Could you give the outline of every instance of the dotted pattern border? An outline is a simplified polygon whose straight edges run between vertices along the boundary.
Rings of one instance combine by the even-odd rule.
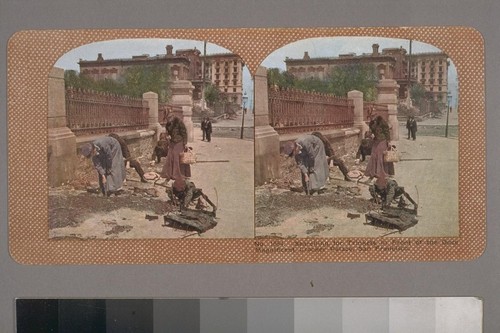
[[[10,251],[13,258],[22,264],[157,264],[180,263],[333,262],[406,261],[447,261],[470,260],[476,258],[484,251],[486,239],[486,207],[484,49],[483,39],[478,31],[467,27],[354,27],[344,28],[167,29],[69,30],[42,30],[20,31],[9,39],[7,76],[8,80],[9,228]],[[252,74],[269,54],[283,46],[302,39],[339,36],[366,36],[411,39],[434,45],[449,55],[457,67],[459,79],[459,124],[468,126],[460,126],[459,149],[459,218],[460,234],[454,245],[426,245],[427,238],[414,238],[409,251],[401,252],[372,250],[364,252],[292,252],[261,253],[256,251],[253,239],[182,239],[90,240],[49,240],[48,235],[47,165],[46,160],[47,124],[48,74],[59,57],[78,46],[99,41],[129,38],[167,38],[205,40],[224,47],[241,56]],[[320,239],[333,245],[333,241],[350,239]],[[285,245],[292,245],[293,240],[283,240]],[[268,240],[258,240],[266,244]]]

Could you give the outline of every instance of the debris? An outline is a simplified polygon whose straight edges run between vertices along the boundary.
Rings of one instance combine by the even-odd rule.
[[[129,232],[133,227],[129,225],[124,225],[126,226],[120,225],[116,225],[110,230],[105,232],[105,235],[109,235],[116,234],[123,232]]]
[[[415,215],[411,213],[404,209],[398,208],[387,208],[379,212],[377,211],[370,211],[364,215],[368,224],[371,224],[377,226],[384,227],[390,229],[397,229],[403,231],[417,224],[418,220]]]
[[[146,214],[145,216],[145,220],[146,219],[150,221],[153,220],[157,220],[159,217],[155,215],[150,215]]]
[[[151,188],[144,188],[134,187],[134,193],[137,194],[145,194],[154,197],[159,197],[159,194],[157,189],[153,187]]]
[[[358,218],[362,215],[357,213],[352,213],[348,212],[347,215],[347,217],[351,219]]]
[[[189,209],[185,209],[177,213],[166,215],[164,217],[165,226],[169,226],[175,228],[191,231],[195,230],[201,233],[205,232],[213,228],[217,225],[217,221],[215,219],[215,213],[211,212],[202,211]]]

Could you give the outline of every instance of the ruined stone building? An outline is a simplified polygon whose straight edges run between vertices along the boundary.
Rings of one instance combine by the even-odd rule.
[[[219,88],[222,93],[225,93],[229,101],[241,104],[242,96],[242,92],[243,70],[244,64],[239,56],[231,53],[214,54],[203,56],[200,50],[195,48],[191,49],[180,49],[173,52],[173,45],[166,45],[166,54],[160,54],[153,56],[146,54],[134,56],[130,58],[112,59],[105,59],[103,55],[99,53],[96,60],[79,60],[80,73],[96,80],[112,79],[118,81],[124,77],[127,69],[136,66],[153,66],[168,65],[172,79],[176,76],[180,80],[187,80],[191,81],[194,87],[193,94],[193,100],[200,100],[202,96],[202,89],[203,83],[211,83]],[[203,68],[205,72],[205,78],[202,77]]]
[[[439,101],[446,102],[447,91],[448,61],[448,56],[442,52],[414,54],[409,55],[403,47],[397,48],[386,48],[379,52],[379,44],[372,44],[372,52],[359,55],[353,53],[341,54],[337,57],[327,57],[311,58],[306,50],[302,59],[285,58],[286,70],[298,78],[301,79],[312,77],[325,80],[334,67],[343,65],[358,64],[367,64],[374,65],[380,78],[391,79],[395,80],[399,86],[399,99],[406,99],[408,95],[408,87],[413,83],[418,82],[422,83],[428,92],[431,93],[435,101]],[[408,79],[408,72],[410,69],[411,75]]]

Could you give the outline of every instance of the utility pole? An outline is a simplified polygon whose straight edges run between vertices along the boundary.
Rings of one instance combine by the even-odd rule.
[[[246,90],[242,96],[242,121],[241,128],[240,139],[243,139],[244,127],[244,120],[246,112],[246,106],[248,99],[248,95],[247,97]]]
[[[411,106],[411,98],[410,94],[411,88],[411,81],[412,55],[412,41],[410,38],[409,43],[409,48],[408,65],[407,84],[407,105],[409,109]]]
[[[203,56],[202,67],[202,80],[201,99],[201,105],[202,111],[205,111],[205,70],[206,52],[206,47],[207,43],[205,39],[204,44]]]

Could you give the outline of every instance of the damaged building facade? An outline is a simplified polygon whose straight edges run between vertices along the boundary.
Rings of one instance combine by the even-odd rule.
[[[210,83],[217,87],[221,93],[225,95],[228,101],[237,104],[241,105],[243,92],[243,73],[244,63],[238,55],[230,53],[223,53],[203,55],[201,51],[196,48],[190,49],[179,49],[175,51],[172,45],[166,45],[166,54],[160,54],[153,56],[147,54],[137,55],[130,58],[109,59],[105,59],[102,53],[99,53],[96,60],[79,60],[80,73],[94,80],[98,80],[111,79],[119,82],[125,75],[127,69],[137,66],[158,66],[167,65],[172,76],[179,80],[186,80],[190,81],[194,87],[193,94],[193,98],[196,102],[202,99],[203,84]]]
[[[373,65],[376,69],[380,79],[392,79],[396,81],[399,86],[399,100],[405,100],[408,96],[408,91],[412,84],[417,83],[421,83],[434,101],[446,103],[448,91],[448,72],[449,62],[448,57],[445,53],[439,52],[410,54],[403,47],[397,48],[385,48],[379,51],[379,44],[372,44],[372,53],[366,53],[359,55],[352,53],[341,54],[336,57],[310,57],[306,50],[302,59],[285,58],[285,62],[287,71],[299,79],[314,78],[325,80],[335,67],[344,65],[361,64],[366,64]]]

